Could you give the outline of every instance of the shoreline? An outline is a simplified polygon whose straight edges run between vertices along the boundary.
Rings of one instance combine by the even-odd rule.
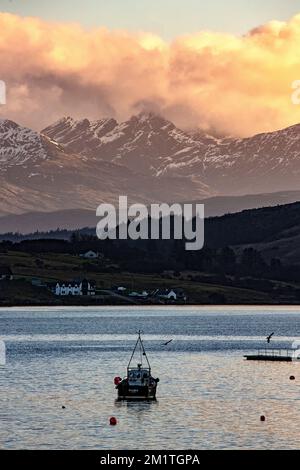
[[[29,304],[25,303],[15,304],[0,304],[0,310],[5,309],[9,309],[30,308],[37,309],[41,308],[50,309],[79,309],[83,308],[88,309],[103,309],[107,308],[116,309],[120,308],[129,310],[148,309],[155,309],[159,308],[169,310],[174,309],[189,309],[193,308],[206,309],[232,309],[247,308],[255,310],[258,308],[266,308],[279,309],[283,308],[295,310],[300,310],[300,304],[283,303],[279,304],[256,303],[248,304],[244,303],[236,304],[238,303],[226,304],[134,304],[124,304],[120,303],[94,304],[49,304],[43,303]]]

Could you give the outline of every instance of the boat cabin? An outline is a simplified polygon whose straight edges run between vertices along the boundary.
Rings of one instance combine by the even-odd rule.
[[[149,380],[151,376],[149,368],[143,368],[141,364],[137,364],[139,365],[135,368],[133,367],[129,368],[127,373],[128,381],[129,386],[142,386],[149,385]]]

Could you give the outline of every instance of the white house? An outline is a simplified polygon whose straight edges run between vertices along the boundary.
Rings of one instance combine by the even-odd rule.
[[[163,299],[172,300],[176,301],[177,299],[177,294],[173,289],[171,290],[167,290],[163,293],[158,296]]]
[[[55,295],[60,296],[94,296],[96,293],[96,289],[95,285],[92,281],[82,280],[83,281],[61,282],[57,282],[55,286]]]
[[[152,297],[157,297],[163,300],[178,301],[186,301],[186,296],[182,290],[183,289],[158,289],[152,293]]]
[[[91,250],[90,250],[85,253],[81,254],[80,256],[86,259],[95,259],[99,258],[99,253],[95,252]]]
[[[121,287],[117,287],[117,291],[120,293],[124,293],[128,290],[127,289],[126,287],[119,286]]]

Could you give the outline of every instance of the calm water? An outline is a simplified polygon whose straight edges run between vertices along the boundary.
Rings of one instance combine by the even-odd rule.
[[[7,343],[7,365],[0,368],[0,448],[12,449],[229,449],[234,448],[287,449],[300,448],[300,364],[251,363],[243,360],[243,355],[264,345],[264,336],[275,331],[274,347],[288,347],[294,339],[300,338],[300,309],[252,308],[165,308],[33,309],[0,309],[0,337]],[[113,379],[116,375],[124,375],[138,329],[142,329],[154,376],[160,377],[157,403],[116,403]],[[117,416],[119,423],[118,427],[109,427],[108,422],[109,416]],[[161,343],[172,338],[173,342],[166,349]],[[268,420],[262,424],[259,419],[263,413]],[[295,383],[288,380],[291,374],[296,376]]]

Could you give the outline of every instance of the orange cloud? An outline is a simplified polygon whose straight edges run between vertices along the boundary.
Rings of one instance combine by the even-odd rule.
[[[0,13],[0,79],[7,81],[7,105],[0,108],[1,115],[35,128],[42,128],[63,115],[97,118],[107,116],[125,119],[131,115],[144,109],[159,112],[182,127],[200,127],[224,133],[243,136],[284,127],[300,121],[300,107],[291,104],[291,83],[300,78],[300,14],[286,22],[271,22],[255,29],[243,37],[206,31],[178,38],[170,44],[150,33],[131,33],[124,31],[113,32],[103,28],[87,31],[77,24],[49,23],[36,18],[22,18],[13,14]]]

